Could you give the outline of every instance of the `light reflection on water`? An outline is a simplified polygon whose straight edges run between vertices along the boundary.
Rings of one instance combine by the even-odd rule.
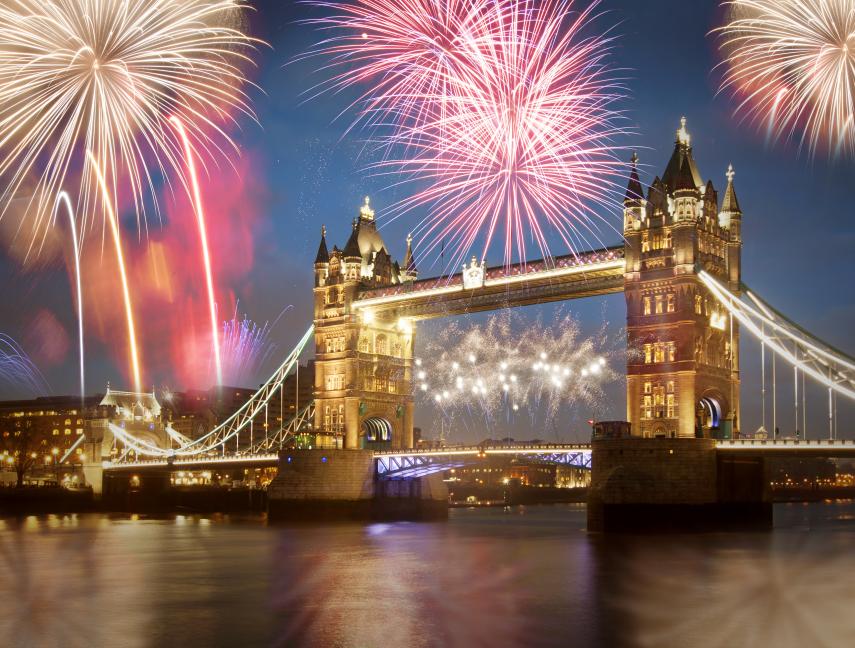
[[[358,646],[847,646],[855,635],[855,551],[855,502],[777,506],[774,533],[606,537],[585,534],[585,506],[574,505],[452,511],[449,523],[267,527],[261,517],[191,516],[152,519],[141,516],[73,515],[0,520],[0,646]]]

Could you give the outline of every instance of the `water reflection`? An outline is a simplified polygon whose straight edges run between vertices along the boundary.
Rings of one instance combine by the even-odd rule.
[[[132,516],[50,516],[0,520],[0,598],[0,635],[3,645],[40,646],[430,646],[845,646],[855,633],[855,591],[850,585],[855,559],[849,548],[855,535],[855,503],[779,507],[774,533],[606,538],[584,533],[584,506],[562,506],[453,511],[449,523],[267,527],[261,518],[183,516],[161,519]]]

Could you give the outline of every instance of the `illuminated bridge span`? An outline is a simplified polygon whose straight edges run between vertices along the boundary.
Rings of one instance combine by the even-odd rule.
[[[504,445],[451,446],[438,449],[401,451],[377,451],[373,452],[377,477],[381,479],[395,479],[416,478],[474,464],[490,456],[511,456],[544,463],[565,465],[588,469],[592,467],[592,446],[588,444],[514,444]],[[808,440],[790,439],[737,439],[733,440],[716,440],[715,447],[719,455],[805,458],[814,457],[855,457],[855,440],[825,439]],[[224,456],[205,456],[184,458],[128,460],[114,463],[106,462],[103,467],[112,470],[143,470],[152,468],[182,470],[201,469],[214,466],[273,467],[279,464],[280,453],[263,453],[245,452],[240,454],[229,453]]]
[[[541,303],[619,292],[623,291],[624,271],[624,246],[617,246],[598,251],[585,252],[506,266],[485,267],[475,259],[460,272],[447,277],[440,277],[362,291],[353,303],[353,309],[357,312],[369,309],[377,316],[384,318],[405,318],[417,320]]]
[[[523,454],[519,448],[463,448],[415,453],[413,436],[416,322],[422,319],[623,291],[627,309],[627,415],[632,435],[640,437],[724,439],[720,452],[737,452],[749,446],[725,440],[745,436],[741,420],[740,335],[747,333],[760,341],[761,385],[753,395],[762,401],[762,424],[756,436],[791,436],[806,439],[806,380],[821,384],[827,390],[828,438],[834,440],[837,436],[836,398],[855,400],[855,360],[802,329],[746,287],[741,276],[742,211],[736,196],[733,169],[728,169],[722,198],[711,180],[703,182],[683,120],[667,168],[645,191],[633,167],[624,200],[623,246],[508,266],[488,267],[477,258],[451,277],[419,278],[409,238],[403,264],[392,260],[366,198],[344,247],[328,249],[324,228],[314,263],[314,321],[285,361],[238,412],[199,438],[189,439],[169,430],[164,442],[145,436],[145,431],[113,424],[110,429],[118,447],[108,467],[145,461],[183,465],[178,462],[269,461],[299,432],[311,430],[313,448],[375,451],[379,476],[416,476],[441,470],[485,452]],[[280,404],[278,421],[282,421],[281,386],[311,338],[316,351],[314,403],[288,424],[270,429],[268,411]],[[781,440],[774,444],[750,446],[754,452],[850,452],[846,443],[797,446]],[[531,456],[585,464],[588,456],[582,447],[531,448]],[[776,399],[779,380],[793,381],[785,415]]]

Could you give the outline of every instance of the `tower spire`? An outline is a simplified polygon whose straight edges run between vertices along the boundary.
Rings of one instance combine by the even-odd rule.
[[[637,156],[636,152],[633,152],[630,163],[631,163],[631,169],[630,176],[624,200],[625,204],[630,201],[637,201],[643,199],[643,191],[638,174],[637,169],[638,156]]]
[[[321,238],[318,250],[315,261],[315,264],[321,264],[329,262],[329,255],[327,247],[325,238],[326,230],[325,225],[322,225],[321,230]]]
[[[403,271],[407,278],[415,279],[418,271],[416,265],[414,256],[412,250],[412,235],[411,233],[407,235],[406,242],[406,251],[403,263]]]
[[[732,164],[729,164],[726,174],[727,182],[727,186],[724,197],[721,210],[722,212],[731,213],[737,213],[741,214],[741,210],[736,196],[733,181],[735,174]]]

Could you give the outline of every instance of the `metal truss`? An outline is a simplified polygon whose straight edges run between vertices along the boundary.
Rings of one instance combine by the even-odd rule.
[[[559,444],[533,444],[524,446],[510,445],[488,446],[460,446],[435,450],[375,452],[376,472],[379,479],[412,479],[474,464],[492,455],[511,455],[546,464],[557,464],[574,466],[586,469],[591,468],[591,446],[582,444],[563,445]]]
[[[177,448],[160,448],[150,443],[135,437],[118,426],[109,426],[116,438],[138,455],[149,457],[172,458],[198,457],[213,454],[226,455],[226,443],[234,440],[236,455],[240,452],[240,433],[246,429],[250,437],[249,447],[253,449],[255,445],[252,441],[254,420],[267,412],[268,405],[275,394],[279,393],[284,381],[296,365],[303,350],[315,331],[312,324],[284,361],[262,386],[236,412],[203,436],[183,444]],[[299,421],[295,419],[294,424],[299,426]],[[305,409],[302,414],[307,414]]]
[[[315,404],[313,400],[297,415],[290,420],[287,426],[282,427],[271,435],[267,435],[259,442],[255,444],[245,451],[246,454],[253,455],[260,455],[272,452],[278,452],[288,440],[292,438],[301,432],[312,428],[315,412]]]

